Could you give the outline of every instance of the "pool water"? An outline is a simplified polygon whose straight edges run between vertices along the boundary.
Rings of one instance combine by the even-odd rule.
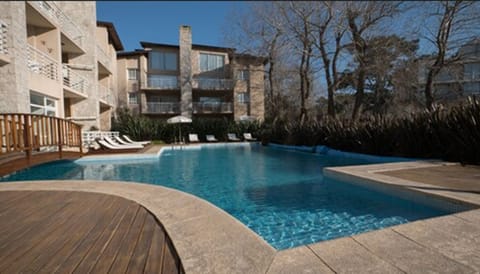
[[[194,150],[164,150],[160,157],[147,160],[95,161],[59,161],[37,166],[0,179],[4,181],[59,179],[85,179],[133,181],[166,186],[190,193],[207,200],[229,213],[245,224],[277,249],[284,249],[387,227],[412,221],[452,213],[424,202],[420,203],[395,196],[378,192],[356,185],[331,179],[322,175],[323,167],[368,163],[363,160],[351,159],[274,149],[259,146],[228,146],[203,148]]]

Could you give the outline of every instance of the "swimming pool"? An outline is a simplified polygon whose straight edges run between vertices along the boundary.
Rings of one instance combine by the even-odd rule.
[[[323,176],[322,171],[323,167],[369,163],[364,160],[296,152],[274,149],[257,145],[244,145],[242,146],[221,146],[179,150],[164,150],[159,158],[100,160],[58,161],[30,168],[3,178],[2,181],[40,180],[49,179],[84,179],[133,181],[172,187],[195,195],[209,201],[235,217],[253,230],[277,249],[282,249],[355,234],[421,219],[448,214],[453,211],[422,202],[408,200]]]

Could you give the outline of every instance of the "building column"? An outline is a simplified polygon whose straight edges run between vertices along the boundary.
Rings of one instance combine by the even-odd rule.
[[[181,104],[181,115],[192,118],[192,66],[191,62],[192,50],[192,39],[191,30],[190,26],[180,26],[180,37],[179,48],[180,54],[179,58],[180,78]]]

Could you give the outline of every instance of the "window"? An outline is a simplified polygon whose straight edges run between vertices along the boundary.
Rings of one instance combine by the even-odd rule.
[[[247,70],[240,70],[238,73],[238,80],[249,80],[249,71]]]
[[[242,92],[238,94],[238,102],[241,103],[245,104],[249,103],[249,94],[246,92]]]
[[[480,63],[472,63],[468,64],[465,64],[464,67],[464,79],[467,80],[471,80],[480,79]]]
[[[129,93],[128,96],[128,103],[131,104],[138,104],[138,97],[137,93]]]
[[[128,71],[128,80],[138,80],[138,70],[136,69],[127,69]]]
[[[177,53],[167,52],[153,51],[149,53],[149,67],[150,69],[159,70],[171,70],[169,71],[177,70]]]
[[[39,94],[33,93],[31,91],[30,96],[30,105],[31,113],[34,114],[53,116],[56,116],[56,100],[47,97]]]
[[[224,67],[224,57],[223,55],[209,54],[205,54],[201,53],[200,56],[200,71],[202,72],[216,70]]]

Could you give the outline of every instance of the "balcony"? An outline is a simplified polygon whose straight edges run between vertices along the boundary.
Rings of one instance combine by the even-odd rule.
[[[193,105],[193,113],[199,114],[212,113],[231,113],[233,112],[232,103],[224,102],[194,102]]]
[[[58,77],[59,63],[52,58],[46,54],[30,45],[28,45],[27,50],[27,62],[28,67],[31,72],[39,74],[45,77],[55,81],[59,81]]]
[[[111,57],[98,45],[96,46],[97,50],[97,59],[103,67],[104,68],[99,68],[99,72],[103,74],[112,74],[111,61]]]
[[[115,100],[113,95],[113,91],[109,88],[105,87],[104,85],[98,84],[97,86],[97,90],[100,96],[100,102],[109,107],[113,107],[115,104]]]
[[[76,72],[69,68],[67,64],[63,64],[62,66],[63,78],[63,85],[70,91],[72,91],[76,93],[80,93],[81,95],[80,97],[87,97],[87,89],[89,85],[89,81],[85,78]],[[77,97],[79,96],[71,96],[73,97]]]
[[[78,46],[83,47],[83,39],[84,35],[81,30],[77,26],[68,16],[64,14],[58,6],[52,1],[29,1],[29,3],[39,11],[47,18],[61,27],[61,31],[66,35],[66,37],[78,45]]]
[[[6,24],[1,21],[0,22],[0,65],[2,65],[10,63],[10,60],[8,56],[7,37],[8,28]]]
[[[159,75],[149,74],[147,78],[147,87],[145,88],[156,89],[174,90],[179,88],[178,82],[178,78],[175,76],[169,76]]]
[[[197,79],[193,79],[193,83],[192,88],[196,89],[207,90],[229,90],[233,89],[233,80],[229,79],[203,79],[199,78]]]
[[[143,113],[152,114],[176,114],[180,113],[180,103],[178,102],[147,102],[146,105],[146,110],[143,111]]]

